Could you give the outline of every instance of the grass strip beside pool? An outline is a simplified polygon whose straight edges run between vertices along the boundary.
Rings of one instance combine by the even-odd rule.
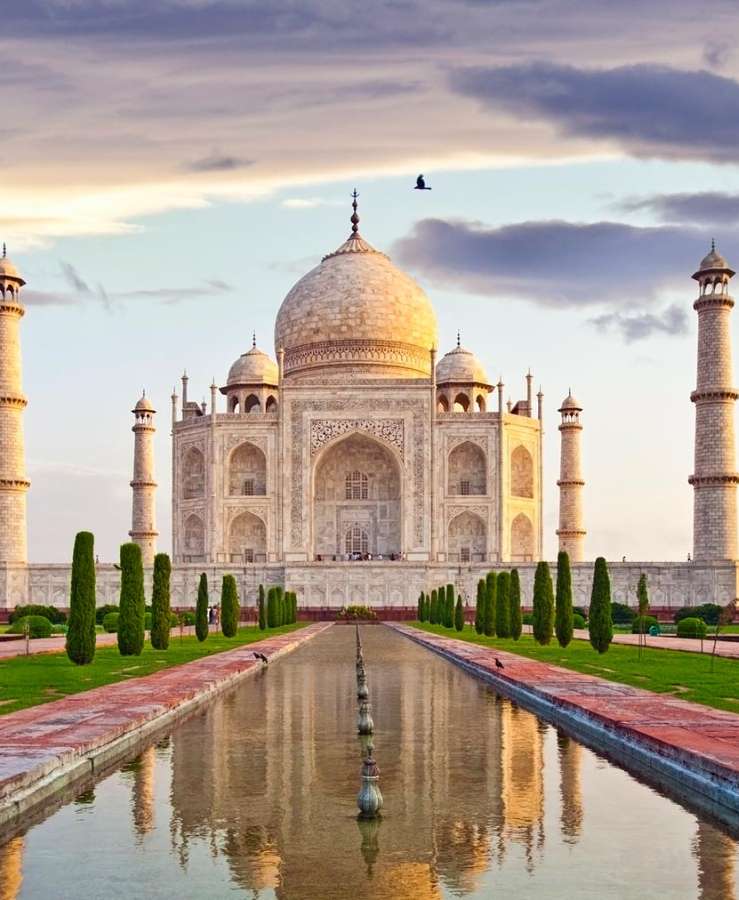
[[[575,640],[566,648],[561,648],[554,637],[547,647],[536,644],[530,634],[524,634],[518,641],[477,635],[473,627],[466,625],[463,632],[424,623],[408,623],[421,630],[451,638],[456,638],[488,648],[501,650],[604,679],[660,693],[668,693],[686,700],[739,714],[739,660],[725,657],[716,657],[712,673],[710,653],[696,654],[646,647],[639,661],[637,646],[612,644],[605,654],[598,654],[588,642]],[[705,642],[706,649],[710,651],[710,644]]]
[[[199,642],[195,636],[186,636],[180,639],[175,630],[172,634],[169,649],[165,651],[155,650],[147,642],[141,656],[121,656],[117,647],[98,647],[92,664],[85,666],[74,666],[64,652],[12,657],[0,663],[0,716],[130,678],[144,676],[161,670],[302,628],[309,623],[297,623],[263,631],[254,626],[241,628],[235,637],[227,638],[219,633],[211,633],[203,643]]]

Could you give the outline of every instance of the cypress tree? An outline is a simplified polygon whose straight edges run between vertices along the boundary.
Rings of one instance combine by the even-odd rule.
[[[456,603],[454,624],[456,631],[460,632],[463,631],[464,625],[464,613],[461,596],[458,595]]]
[[[276,627],[276,589],[273,587],[269,587],[267,595],[267,626],[269,629]]]
[[[645,617],[648,613],[649,607],[649,601],[647,585],[647,577],[645,573],[641,573],[638,584],[637,593],[639,624],[639,659],[641,656],[642,646],[646,646]]]
[[[222,632],[225,637],[235,637],[238,630],[238,626],[240,610],[238,600],[237,584],[233,575],[229,574],[223,576],[221,598],[221,624]]]
[[[285,624],[285,594],[284,590],[281,586],[277,586],[277,614],[278,628]]]
[[[420,623],[424,621],[424,613],[423,606],[424,602],[423,591],[419,595],[417,603],[417,619]]]
[[[446,589],[446,607],[445,626],[450,629],[455,628],[454,615],[455,611],[454,598],[454,586],[451,584],[447,584]]]
[[[258,624],[259,630],[265,630],[267,626],[265,603],[265,592],[263,584],[260,584],[258,590]]]
[[[567,551],[560,551],[558,555],[557,566],[555,627],[557,639],[561,647],[565,647],[571,642],[573,635],[573,618],[571,574],[569,557]]]
[[[494,572],[489,572],[486,578],[485,593],[485,608],[483,624],[483,628],[485,636],[495,636],[495,621],[497,580]]]
[[[73,552],[70,592],[70,610],[66,643],[66,651],[70,660],[77,665],[90,664],[94,659],[96,644],[96,579],[94,557],[94,536],[88,532],[81,532],[76,535]]]
[[[423,591],[422,596],[423,621],[428,623],[429,619],[430,609],[429,610],[430,602],[428,593],[424,592]]]
[[[477,592],[475,612],[475,630],[477,634],[484,634],[484,626],[486,602],[486,583],[485,579],[479,579],[477,587]]]
[[[540,645],[546,645],[550,643],[553,632],[553,622],[554,604],[552,580],[547,561],[540,561],[537,565],[534,583],[533,612],[533,637]]]
[[[510,578],[510,572],[500,572],[497,577],[496,618],[496,632],[498,637],[505,638],[510,636],[509,608]]]
[[[437,593],[436,589],[432,589],[431,593],[430,612],[430,624],[434,624],[434,625],[438,623],[438,606]]]
[[[293,605],[292,603],[293,609],[293,614],[292,619],[293,623],[297,623],[298,619],[298,607],[297,594],[293,591],[292,597]]]
[[[201,642],[205,641],[208,636],[209,629],[208,614],[208,590],[207,575],[203,572],[200,577],[196,605],[196,618],[195,627],[197,639]]]
[[[170,634],[170,587],[171,565],[169,556],[165,553],[157,553],[154,559],[152,601],[152,623],[150,635],[151,644],[155,649],[164,650],[168,649]]]
[[[124,543],[120,548],[121,590],[120,588],[119,616],[117,640],[120,653],[125,656],[141,654],[143,648],[145,631],[145,604],[143,567],[140,547],[134,543]]]
[[[514,640],[518,640],[521,636],[522,630],[521,598],[520,589],[520,580],[518,570],[514,568],[510,574],[509,603],[509,631],[510,635]]]
[[[591,645],[600,653],[607,652],[613,636],[613,629],[611,612],[610,582],[606,560],[602,557],[598,557],[595,562],[594,573],[588,623]]]

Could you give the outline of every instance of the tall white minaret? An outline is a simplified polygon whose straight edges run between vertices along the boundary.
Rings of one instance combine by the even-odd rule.
[[[696,412],[695,424],[694,473],[688,480],[694,489],[693,555],[696,560],[734,560],[737,556],[737,525],[736,486],[739,480],[736,468],[734,428],[734,405],[739,394],[733,385],[730,314],[735,302],[729,294],[729,282],[734,273],[712,243],[711,251],[702,261],[698,270],[692,277],[699,283],[699,295],[693,305],[698,314],[697,386],[691,396]]]
[[[26,494],[30,485],[25,473],[23,414],[27,401],[22,391],[22,369],[20,339],[20,321],[25,311],[20,298],[21,288],[26,284],[6,254],[4,243],[0,260],[0,563],[27,563],[27,549]]]
[[[561,438],[560,478],[557,482],[560,492],[559,517],[559,527],[557,531],[559,538],[559,550],[568,552],[571,562],[582,562],[584,558],[584,543],[586,532],[583,525],[583,509],[582,496],[585,483],[582,476],[581,461],[581,441],[582,425],[580,420],[581,407],[569,391],[560,408],[561,420],[559,427]]]
[[[157,484],[154,479],[154,457],[153,438],[155,433],[154,418],[155,410],[144,393],[132,411],[136,420],[132,429],[134,436],[134,457],[133,478],[130,483],[133,490],[132,511],[132,526],[129,534],[133,542],[141,546],[143,566],[152,566],[156,550],[156,539],[158,535],[155,524],[155,497]]]

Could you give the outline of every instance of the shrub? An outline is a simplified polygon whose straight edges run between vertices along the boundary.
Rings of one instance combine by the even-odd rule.
[[[37,604],[18,605],[9,615],[9,623],[12,624],[18,619],[30,616],[41,616],[46,618],[53,624],[63,624],[67,622],[67,614],[53,606]]]
[[[180,622],[180,617],[174,612],[170,610],[169,622],[169,626],[170,630],[179,626]]]
[[[68,628],[66,624],[52,624],[52,634],[55,635],[64,634],[66,635],[68,631]]]
[[[208,589],[207,576],[204,571],[200,576],[196,605],[195,618],[195,625],[196,635],[199,642],[205,641],[208,635],[209,628],[208,615]]]
[[[184,611],[180,616],[182,623],[187,626],[191,626],[195,625],[196,621],[196,617],[194,612],[190,611]]]
[[[461,596],[458,596],[456,602],[454,622],[455,630],[461,632],[464,627],[464,613]]]
[[[110,612],[118,612],[120,608],[115,604],[104,604],[104,605],[97,607],[95,614],[96,624],[103,625],[104,617]]]
[[[519,574],[517,569],[513,569],[510,574],[509,607],[509,631],[510,635],[515,641],[520,638],[522,630],[521,605],[520,584]]]
[[[351,620],[362,619],[368,619],[373,620],[377,618],[377,616],[374,610],[364,605],[351,605],[340,610],[339,617]]]
[[[721,606],[713,603],[705,603],[694,607],[682,607],[675,613],[674,620],[676,624],[686,618],[698,618],[703,620],[706,624],[713,625],[718,624]]]
[[[121,582],[119,610],[118,645],[121,655],[140,655],[143,649],[145,624],[145,608],[143,570],[141,548],[133,542],[121,545],[120,552]]]
[[[170,631],[170,587],[171,565],[169,556],[165,553],[157,553],[154,558],[153,579],[151,625],[150,639],[153,647],[160,650],[165,650],[169,647]]]
[[[144,627],[145,631],[151,632],[153,622],[152,613],[146,612],[144,619]]]
[[[10,634],[24,634],[27,625],[30,638],[43,638],[50,637],[52,633],[52,624],[47,617],[36,615],[28,615],[17,619],[13,622],[8,630]]]
[[[549,567],[547,562],[541,560],[537,565],[535,573],[533,600],[533,618],[532,622],[534,639],[541,645],[546,645],[550,643],[553,632],[554,601],[552,581]]]
[[[649,615],[642,616],[638,616],[632,621],[631,632],[633,634],[648,634],[651,627],[658,624],[656,617]]]
[[[606,652],[612,640],[613,634],[613,626],[611,615],[610,582],[606,560],[602,557],[598,557],[595,562],[589,617],[589,632],[591,645],[600,653]]]
[[[265,590],[263,584],[260,584],[258,590],[258,598],[257,602],[258,610],[258,626],[260,630],[265,630],[267,627],[267,622],[265,604]]]
[[[611,601],[611,621],[615,624],[626,624],[630,625],[637,614],[636,611],[627,605],[619,602]]]
[[[573,634],[573,619],[571,573],[569,556],[567,552],[561,550],[558,555],[557,566],[555,610],[555,630],[558,642],[561,647],[565,647],[571,642]]]
[[[500,572],[497,576],[495,628],[498,637],[505,638],[510,636],[510,628],[509,617],[510,613],[509,604],[510,582],[510,572]]]
[[[115,633],[118,631],[119,621],[119,612],[116,610],[107,613],[104,617],[102,624],[104,631],[108,633]]]
[[[579,606],[573,606],[573,613],[579,614],[583,619],[587,621],[588,615],[588,611],[585,607]]]
[[[229,574],[223,576],[221,599],[221,624],[223,636],[232,637],[236,636],[238,630],[239,614],[239,606],[236,580],[233,575]]]
[[[706,623],[702,619],[695,617],[688,617],[680,620],[677,626],[677,633],[678,637],[693,638],[705,638],[707,631]]]
[[[444,623],[446,627],[450,629],[455,627],[455,611],[454,588],[453,584],[446,584],[446,596],[445,619]]]
[[[579,613],[573,612],[573,628],[582,629],[586,627],[586,619]]]
[[[486,583],[485,579],[480,579],[477,586],[477,590],[474,627],[477,634],[484,634],[484,626],[486,599]]]
[[[522,621],[524,625],[533,625],[533,613],[525,613],[522,617]]]
[[[73,554],[70,590],[70,606],[69,625],[66,643],[66,651],[69,659],[76,665],[85,665],[91,663],[95,656],[96,638],[96,622],[95,618],[96,596],[94,550],[94,536],[88,532],[79,532],[75,538]]]
[[[487,636],[495,636],[496,616],[497,580],[495,572],[489,572],[486,577],[486,588],[484,626],[484,634]]]

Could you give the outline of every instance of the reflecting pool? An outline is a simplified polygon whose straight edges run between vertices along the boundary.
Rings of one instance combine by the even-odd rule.
[[[736,896],[738,844],[720,829],[663,796],[443,660],[380,625],[362,628],[384,804],[382,820],[360,824],[355,817],[362,744],[356,734],[355,629],[338,625],[244,683],[119,770],[0,849],[0,900],[23,898],[281,898],[285,900],[472,898],[695,898],[725,900]]]

